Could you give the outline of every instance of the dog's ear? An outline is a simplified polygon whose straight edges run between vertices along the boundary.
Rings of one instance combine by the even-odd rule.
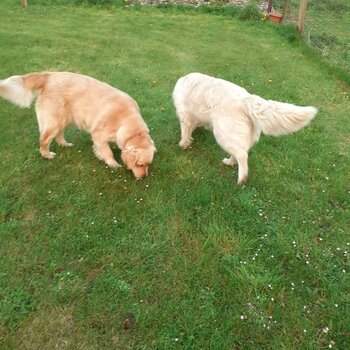
[[[130,170],[135,166],[137,159],[137,153],[136,149],[132,148],[127,148],[121,151],[121,157],[128,170]]]

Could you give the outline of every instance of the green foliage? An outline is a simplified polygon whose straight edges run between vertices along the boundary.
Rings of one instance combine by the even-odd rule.
[[[252,3],[245,6],[240,12],[238,16],[239,19],[242,20],[257,21],[261,20],[261,14],[259,9],[256,5]]]
[[[279,26],[274,26],[277,33],[278,33],[283,37],[287,39],[290,43],[296,42],[300,42],[301,40],[300,36],[298,35],[296,27],[293,25],[277,25]]]
[[[343,70],[347,80],[349,80],[350,66],[350,61],[348,57],[349,50],[348,29],[350,26],[350,5],[349,1],[345,0],[327,1],[324,0],[320,1],[313,1],[309,4],[304,32],[304,39],[326,62],[335,68]]]
[[[309,9],[311,9],[317,11],[332,11],[333,14],[337,14],[342,15],[344,11],[348,11],[349,9],[349,4],[347,0],[336,0],[338,1],[330,0],[310,0],[308,5]]]
[[[65,5],[93,5],[91,6],[98,5],[104,6],[109,5],[120,5],[124,4],[123,0],[35,0],[29,5],[58,5],[56,6]]]
[[[310,36],[310,41],[313,42],[316,47],[321,47],[321,49],[325,45],[331,48],[336,45],[340,43],[335,35],[329,35],[326,33],[319,32],[311,35]]]
[[[34,297],[27,290],[24,283],[19,283],[14,289],[10,290],[8,289],[0,291],[0,321],[7,327],[11,329],[15,328],[20,320],[24,317],[28,316],[31,312],[35,310],[36,302]],[[1,335],[0,340],[1,342]]]

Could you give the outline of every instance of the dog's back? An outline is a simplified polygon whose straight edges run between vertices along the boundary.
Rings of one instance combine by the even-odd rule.
[[[0,96],[6,99],[16,105],[20,107],[26,108],[30,107],[30,106],[37,95],[37,92],[43,89],[46,85],[52,73],[48,72],[40,72],[36,73],[31,73],[24,75],[20,75],[12,76],[4,80],[0,80]]]
[[[40,75],[46,76],[45,89],[42,89],[41,94],[44,95],[55,95],[55,97],[62,99],[67,103],[69,98],[69,105],[74,103],[78,104],[82,103],[87,104],[91,107],[92,103],[97,102],[100,109],[100,102],[109,100],[117,97],[133,101],[132,105],[137,106],[136,102],[127,94],[113,87],[108,84],[88,76],[69,72],[50,72],[48,73],[32,73],[24,76],[27,85],[31,84],[33,86],[39,79]]]
[[[241,98],[250,96],[250,94],[243,88],[230,82],[217,78],[212,77],[199,73],[191,73],[177,80],[173,93],[173,99],[178,115],[182,112],[189,115],[201,125],[209,127],[212,127],[212,112],[224,107],[229,108],[233,101]]]

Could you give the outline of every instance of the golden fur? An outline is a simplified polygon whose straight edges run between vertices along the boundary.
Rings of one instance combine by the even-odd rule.
[[[192,73],[178,79],[173,92],[173,100],[180,123],[181,129],[181,140],[179,144],[184,149],[188,148],[192,141],[191,135],[195,128],[202,126],[212,129],[217,142],[223,149],[230,154],[230,158],[224,158],[223,163],[231,166],[237,163],[239,167],[238,184],[246,184],[248,175],[248,153],[251,148],[259,139],[261,132],[267,135],[278,136],[296,131],[307,125],[317,114],[317,109],[313,107],[301,107],[290,104],[267,100],[251,94],[243,88],[230,82],[198,73]]]
[[[148,175],[148,166],[152,163],[155,149],[146,124],[142,118],[137,103],[127,94],[107,84],[87,76],[66,72],[40,72],[27,74],[22,76],[13,76],[5,80],[0,80],[0,96],[21,107],[29,107],[36,96],[36,111],[40,134],[40,153],[45,158],[51,159],[56,155],[49,150],[50,143],[54,138],[59,145],[66,146],[72,146],[64,139],[64,130],[66,126],[73,124],[91,134],[93,143],[93,148],[95,155],[109,166],[114,167],[120,166],[115,159],[108,143],[111,142],[116,143],[121,150],[121,157],[127,168],[133,172],[134,176],[138,179]]]

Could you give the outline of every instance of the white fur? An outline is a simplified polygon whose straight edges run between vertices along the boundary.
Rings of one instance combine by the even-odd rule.
[[[0,96],[8,100],[19,107],[25,108],[29,108],[35,97],[35,94],[30,90],[25,88],[23,84],[23,78],[20,76],[13,76],[4,80],[0,80]]]
[[[227,165],[232,165],[239,163],[238,185],[246,183],[248,174],[248,153],[251,148],[259,139],[261,132],[267,135],[282,135],[296,131],[304,127],[314,118],[318,111],[316,107],[301,107],[286,103],[268,100],[251,94],[243,88],[230,82],[198,73],[192,73],[178,79],[173,92],[173,100],[180,123],[181,129],[181,140],[179,144],[183,148],[189,147],[192,141],[191,135],[195,128],[203,126],[212,130],[219,145],[230,154],[230,158],[224,158],[223,163]]]

